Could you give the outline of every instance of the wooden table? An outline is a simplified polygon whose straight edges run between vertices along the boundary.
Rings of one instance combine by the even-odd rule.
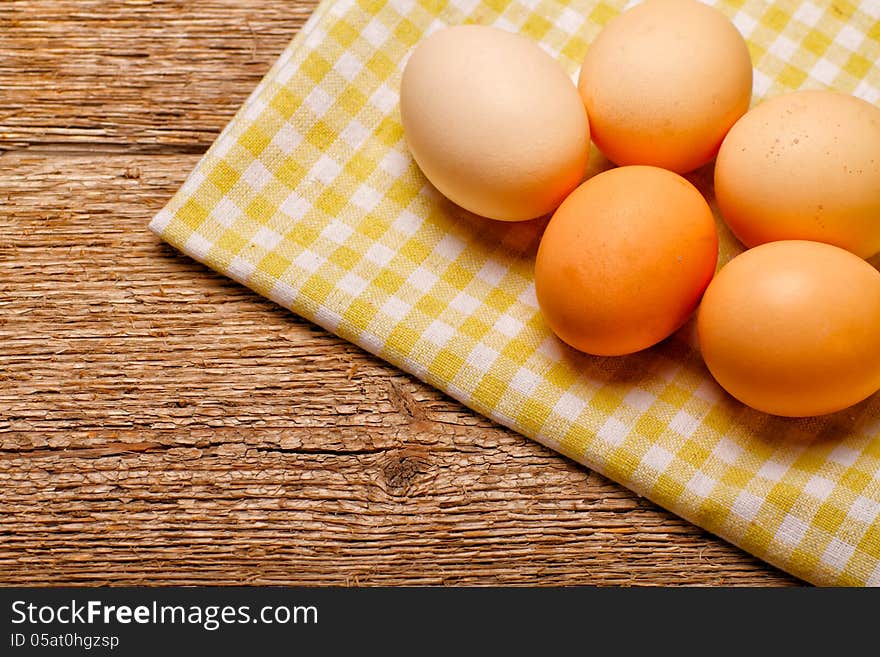
[[[26,585],[249,584],[791,585],[801,583],[578,465],[469,411],[441,394],[179,254],[146,231],[148,220],[165,203],[315,6],[312,0],[4,0],[0,5],[0,496],[0,583]]]

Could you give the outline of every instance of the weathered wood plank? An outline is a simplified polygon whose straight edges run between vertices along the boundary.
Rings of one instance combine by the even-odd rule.
[[[0,5],[0,150],[16,147],[45,149],[169,152],[203,152],[309,16],[318,0],[191,0],[4,0]]]

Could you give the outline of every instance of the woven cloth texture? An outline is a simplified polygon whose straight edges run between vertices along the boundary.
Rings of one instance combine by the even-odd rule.
[[[550,53],[574,77],[592,38],[627,5],[623,2],[324,0],[149,228],[179,250],[438,388],[477,411],[572,458],[788,572],[821,585],[880,585],[880,395],[836,415],[812,419],[784,419],[755,412],[731,398],[713,382],[693,344],[693,322],[662,344],[630,357],[600,358],[577,353],[557,340],[544,324],[535,299],[532,264],[546,219],[511,225],[476,217],[453,205],[429,185],[407,152],[398,113],[399,83],[406,57],[423,36],[452,23],[488,24],[525,35]],[[799,88],[832,88],[877,103],[880,95],[880,3],[719,0],[712,3],[730,17],[747,40],[755,68],[753,102]],[[720,221],[721,264],[743,250]],[[710,165],[689,176],[712,203]],[[593,148],[591,172],[611,166]]]

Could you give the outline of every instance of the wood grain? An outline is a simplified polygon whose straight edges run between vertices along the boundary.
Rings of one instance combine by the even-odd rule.
[[[0,490],[0,582],[8,585],[175,584],[266,584],[791,585],[799,582],[557,454],[479,417],[443,395],[177,253],[146,232],[147,220],[163,205],[310,13],[315,2],[221,0],[177,1],[7,0],[0,4]]]

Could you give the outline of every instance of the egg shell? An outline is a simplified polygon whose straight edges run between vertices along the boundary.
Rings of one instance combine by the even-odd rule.
[[[761,245],[738,256],[723,267],[707,289],[698,313],[697,332],[704,361],[719,384],[737,399],[758,410],[776,415],[798,417],[820,415],[838,411],[861,401],[880,389],[880,272],[850,252],[828,244],[807,241],[780,241]]]
[[[609,159],[620,165],[639,164],[653,165],[684,173],[707,163],[715,156],[724,137],[735,121],[747,111],[752,93],[752,63],[744,39],[724,14],[695,0],[650,0],[618,15],[600,33],[589,47],[580,73],[578,87],[590,120],[593,141]]]
[[[736,123],[723,142],[715,167],[715,190],[721,214],[736,236],[748,247],[776,240],[814,240],[836,245],[866,258],[880,251],[880,109],[859,98],[831,91],[809,90],[784,94],[760,104]]]
[[[718,241],[712,212],[699,191],[680,175],[655,167],[635,166],[612,169],[593,177],[577,188],[553,215],[539,244],[535,272],[536,295],[545,321],[557,336],[576,349],[595,355],[622,355],[646,348],[669,336],[689,318],[713,275],[717,261]]]
[[[588,159],[590,136],[586,113],[571,79],[554,59],[525,37],[487,26],[465,25],[442,29],[419,43],[406,64],[401,83],[400,110],[404,133],[410,152],[429,181],[445,196],[466,209],[489,218],[510,221],[526,220],[552,212],[583,179]]]

